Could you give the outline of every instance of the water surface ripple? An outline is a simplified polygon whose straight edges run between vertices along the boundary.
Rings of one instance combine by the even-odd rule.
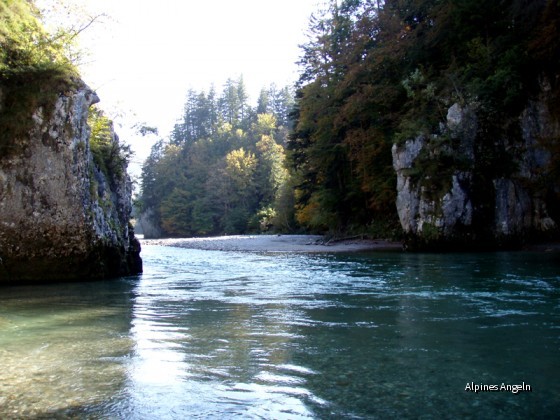
[[[549,253],[427,254],[380,253],[326,254],[265,254],[196,250],[146,245],[143,250],[146,271],[143,276],[103,282],[0,288],[0,418],[107,418],[126,419],[239,418],[274,419],[319,418],[554,418],[560,410],[560,255]],[[464,389],[469,384],[529,384],[532,392],[471,392]]]

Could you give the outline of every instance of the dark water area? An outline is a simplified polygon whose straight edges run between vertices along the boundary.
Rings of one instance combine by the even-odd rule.
[[[195,250],[145,245],[143,252],[145,274],[112,281],[0,288],[0,418],[103,418],[126,419],[240,418],[556,418],[560,412],[560,259],[559,253],[409,254],[403,253],[305,254],[264,254]],[[497,385],[498,391],[473,392],[476,387]],[[511,392],[512,385],[524,385],[517,393]]]

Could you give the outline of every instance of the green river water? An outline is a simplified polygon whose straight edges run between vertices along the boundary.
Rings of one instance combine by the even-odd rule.
[[[207,251],[145,245],[143,252],[145,274],[111,281],[0,288],[0,418],[44,419],[57,418],[132,419],[240,418],[271,419],[324,418],[558,418],[560,411],[560,257],[557,253],[412,254],[402,253],[298,254]],[[475,388],[496,385],[496,391],[475,392]],[[514,394],[512,385],[524,386]]]

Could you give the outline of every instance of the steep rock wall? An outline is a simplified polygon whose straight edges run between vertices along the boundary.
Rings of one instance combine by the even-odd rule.
[[[392,148],[393,166],[397,175],[397,198],[396,205],[402,228],[414,246],[427,247],[454,244],[459,246],[484,247],[517,244],[558,231],[558,221],[551,217],[549,208],[558,193],[558,180],[550,179],[551,154],[545,145],[558,140],[560,136],[560,129],[549,108],[548,90],[544,84],[541,96],[530,102],[519,118],[520,139],[496,138],[491,147],[503,154],[504,166],[513,168],[494,178],[487,176],[488,170],[484,151],[489,150],[488,145],[481,146],[479,136],[479,124],[475,108],[455,104],[448,109],[446,121],[440,125],[440,133],[429,136],[418,136]]]
[[[0,157],[0,282],[76,280],[111,277],[141,272],[140,246],[129,223],[131,211],[131,183],[126,174],[126,167],[122,168],[120,179],[103,173],[93,162],[89,143],[90,129],[87,124],[88,108],[100,100],[86,85],[80,84],[60,95],[52,107],[41,106],[33,112],[31,128],[23,135],[13,138],[4,138],[4,153]],[[119,140],[113,133],[113,141]]]
[[[155,212],[153,208],[149,208],[142,212],[139,218],[138,223],[146,239],[152,239],[161,238],[163,235],[163,233],[159,226],[159,224],[156,219]]]
[[[393,166],[397,174],[397,209],[402,228],[407,234],[423,237],[430,240],[442,236],[453,236],[457,230],[471,225],[473,217],[473,205],[469,193],[472,182],[472,174],[466,169],[474,158],[473,145],[477,127],[476,118],[469,108],[464,109],[456,104],[449,109],[446,124],[441,127],[442,134],[430,137],[419,136],[415,139],[406,141],[404,145],[392,145]],[[442,165],[435,167],[429,174],[418,168],[419,162],[435,161],[441,160]],[[457,165],[455,161],[459,157],[463,165]],[[448,166],[444,167],[446,160]]]

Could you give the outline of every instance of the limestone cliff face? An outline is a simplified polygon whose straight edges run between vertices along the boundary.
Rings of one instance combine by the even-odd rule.
[[[397,174],[397,209],[402,228],[416,244],[429,245],[451,243],[475,246],[492,246],[523,241],[529,237],[557,231],[559,221],[550,216],[549,206],[558,192],[558,182],[550,179],[547,173],[551,160],[551,154],[544,145],[546,141],[560,138],[560,128],[549,110],[546,85],[542,95],[529,103],[518,120],[521,141],[507,138],[496,138],[490,148],[481,144],[478,135],[479,126],[477,113],[474,107],[455,104],[449,108],[445,123],[441,124],[439,134],[430,136],[419,136],[400,145],[394,145],[392,151],[394,168]],[[511,168],[498,176],[487,175],[493,172],[483,165],[488,150],[497,150],[504,155],[493,162]]]
[[[139,224],[145,239],[152,239],[161,238],[163,235],[163,233],[159,226],[159,223],[155,219],[155,212],[153,208],[149,208],[142,212],[139,218]]]
[[[440,159],[443,154],[451,158],[460,155],[466,161],[474,160],[473,144],[477,127],[476,118],[470,109],[464,109],[456,104],[449,109],[446,124],[442,129],[442,135],[427,138],[423,135],[408,141],[402,146],[392,145],[393,166],[397,174],[397,210],[403,230],[407,233],[420,236],[451,236],[458,228],[472,225],[473,206],[469,193],[472,181],[472,174],[467,170],[456,168],[455,165],[447,168],[442,167],[430,174],[424,173],[415,167],[420,159],[427,161]]]
[[[554,220],[550,217],[548,208],[551,200],[547,196],[547,190],[541,186],[545,181],[543,176],[546,172],[551,160],[551,152],[543,145],[560,139],[560,125],[559,120],[554,118],[547,103],[547,97],[551,88],[547,82],[543,82],[540,96],[528,104],[519,119],[523,141],[506,145],[508,151],[513,157],[517,169],[511,177],[494,179],[495,197],[495,233],[504,236],[521,235],[525,232],[533,230],[543,232],[554,230],[560,220]],[[559,188],[557,179],[555,189]]]
[[[67,280],[82,280],[131,274],[141,272],[140,247],[129,224],[131,209],[131,183],[126,174],[126,167],[122,168],[120,177],[106,175],[94,164],[89,143],[90,129],[87,124],[88,108],[100,100],[89,88],[81,84],[59,96],[51,110],[41,106],[33,112],[31,128],[26,134],[16,138],[3,139],[9,143],[0,157],[0,282]],[[113,142],[118,140],[113,133]]]

